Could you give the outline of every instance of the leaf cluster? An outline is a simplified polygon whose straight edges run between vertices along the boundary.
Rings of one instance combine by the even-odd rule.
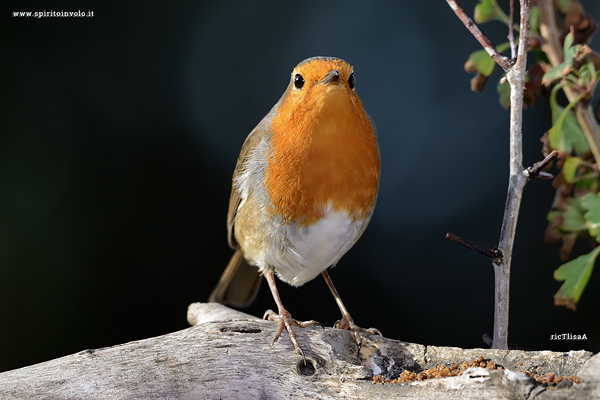
[[[600,58],[586,45],[597,28],[589,15],[585,15],[583,9],[577,0],[558,0],[555,4],[556,19],[561,22],[561,34],[563,61],[557,65],[552,65],[542,46],[545,40],[540,31],[540,12],[537,4],[532,4],[530,11],[530,37],[527,48],[536,62],[529,66],[524,95],[525,106],[533,106],[539,96],[548,96],[552,115],[552,127],[542,138],[545,156],[553,150],[558,150],[560,155],[557,165],[560,171],[552,185],[558,190],[552,208],[548,215],[549,227],[546,233],[546,241],[552,244],[562,239],[561,258],[565,263],[556,270],[554,276],[556,280],[564,282],[555,296],[555,304],[575,308],[589,280],[600,250],[600,172],[597,161],[593,156],[596,144],[587,139],[576,111],[579,105],[589,106],[600,77]],[[471,54],[465,66],[466,71],[477,74],[471,82],[472,91],[481,92],[497,65],[484,49]],[[499,21],[507,25],[511,22],[495,0],[479,0],[474,13],[476,23]],[[568,262],[577,239],[586,239],[592,244],[593,251]],[[501,79],[497,86],[501,104],[507,109],[510,105],[510,86]],[[575,93],[577,97],[572,101],[564,104],[565,89]],[[504,52],[511,46],[508,42],[497,47],[498,51]],[[593,129],[600,129],[597,123]],[[515,31],[519,26],[512,26]]]

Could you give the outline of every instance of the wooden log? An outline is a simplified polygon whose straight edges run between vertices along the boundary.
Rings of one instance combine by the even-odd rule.
[[[364,333],[364,344],[359,352],[351,332],[317,328],[296,328],[298,339],[307,356],[308,364],[304,365],[285,334],[271,347],[277,325],[216,304],[195,304],[188,308],[188,320],[196,326],[177,332],[107,348],[87,350],[54,360],[0,374],[0,399],[31,399],[35,398],[74,399],[275,399],[283,398],[304,399],[384,399],[395,398],[444,400],[457,398],[488,399],[536,398],[541,399],[600,398],[600,358],[584,351],[564,353],[514,351],[427,346],[394,340]],[[372,379],[374,374],[393,378],[406,368],[418,371],[439,364],[469,361],[480,356],[503,366],[502,370],[472,368],[460,377],[433,379],[396,384],[375,384]],[[584,381],[566,389],[549,390],[516,369],[534,368],[538,374],[553,372],[557,375],[579,375]]]

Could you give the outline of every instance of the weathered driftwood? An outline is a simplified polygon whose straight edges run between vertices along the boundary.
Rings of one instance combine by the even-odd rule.
[[[83,351],[69,356],[0,374],[0,399],[50,398],[55,399],[244,399],[262,398],[341,399],[385,399],[396,398],[421,399],[531,399],[600,398],[600,357],[582,351],[565,353],[513,351],[426,346],[398,341],[367,334],[360,355],[351,332],[317,328],[296,329],[296,333],[309,362],[306,368],[285,335],[270,349],[277,325],[215,304],[197,304],[189,306],[188,319],[193,327],[166,335],[107,348]],[[400,384],[372,384],[372,374],[381,374],[391,379],[406,367],[429,368],[437,364],[468,361],[481,356],[504,366],[506,370],[492,370],[473,368],[460,377],[426,380]],[[584,382],[565,389],[547,390],[523,373],[515,372],[517,360],[523,364],[519,368],[526,369],[535,366],[540,375],[551,371],[559,375],[577,374]]]

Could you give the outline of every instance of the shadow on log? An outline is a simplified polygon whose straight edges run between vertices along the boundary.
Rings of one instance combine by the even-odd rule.
[[[0,399],[50,398],[55,399],[261,399],[297,398],[302,399],[381,399],[396,398],[419,399],[543,399],[600,398],[600,357],[584,351],[560,352],[476,349],[428,346],[398,341],[366,333],[360,354],[351,332],[330,329],[312,328],[296,329],[297,336],[309,362],[305,366],[285,335],[270,349],[276,330],[276,324],[215,304],[194,303],[188,308],[188,321],[194,326],[178,332],[107,348],[88,350],[50,361],[0,374]],[[391,380],[407,369],[417,372],[441,364],[460,363],[481,357],[504,367],[500,369],[470,368],[461,376],[415,381],[398,384],[373,384],[374,374]],[[568,387],[551,390],[518,370],[534,370],[538,374],[577,375],[581,381]]]

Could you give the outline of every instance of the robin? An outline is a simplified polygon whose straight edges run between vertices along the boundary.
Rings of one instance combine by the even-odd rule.
[[[360,237],[370,221],[376,202],[380,172],[380,159],[374,124],[365,111],[356,90],[353,69],[345,60],[331,57],[315,57],[304,60],[293,69],[289,85],[280,100],[251,132],[243,144],[234,173],[227,221],[229,245],[236,250],[209,300],[244,307],[255,297],[262,275],[266,279],[278,308],[278,314],[268,310],[264,317],[280,323],[273,345],[286,329],[297,353],[304,358],[292,326],[319,325],[313,321],[301,322],[294,320],[282,304],[276,287],[275,276],[293,286],[299,286],[322,274],[343,315],[334,327],[353,331],[360,349],[360,328],[355,325],[330,279],[327,268],[335,265]]]

